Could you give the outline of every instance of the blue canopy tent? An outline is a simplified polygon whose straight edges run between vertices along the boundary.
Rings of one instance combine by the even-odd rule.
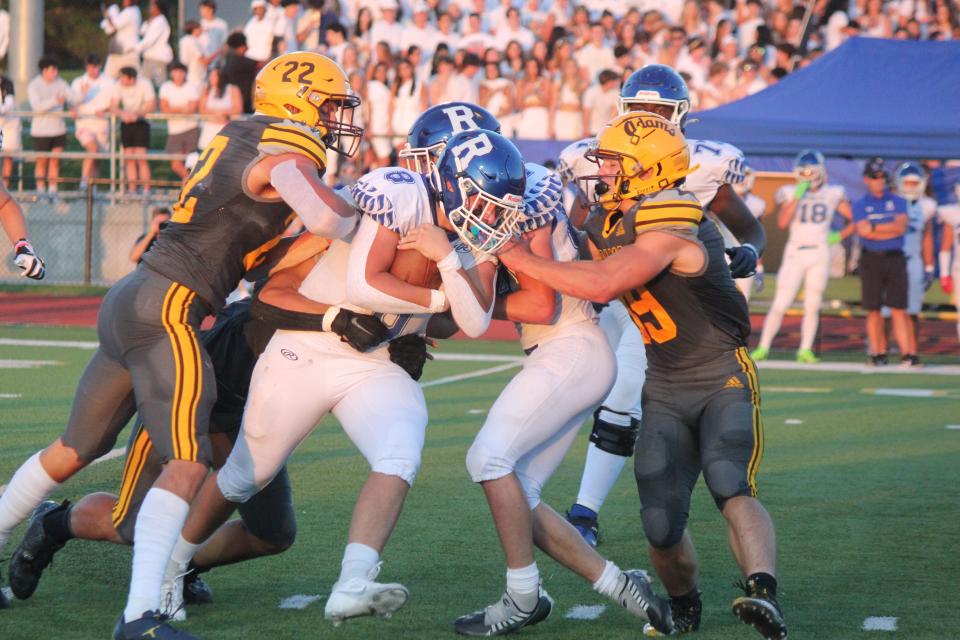
[[[686,130],[687,137],[720,140],[736,145],[748,156],[792,156],[802,148],[820,149],[826,156],[947,159],[960,156],[960,42],[924,42],[854,37],[835,50],[766,89],[745,99],[694,115]]]

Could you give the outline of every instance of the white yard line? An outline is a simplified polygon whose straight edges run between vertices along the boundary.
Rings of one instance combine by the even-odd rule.
[[[90,465],[91,466],[123,456],[126,451],[126,447],[120,447],[113,450],[93,461]],[[0,495],[2,495],[8,485],[0,485]]]
[[[906,388],[866,388],[861,390],[861,393],[870,395],[903,397],[916,398],[944,398],[951,397],[954,395],[947,390],[922,389]]]
[[[301,610],[306,608],[310,605],[322,599],[325,596],[317,595],[298,594],[285,598],[280,602],[279,607],[281,609],[294,609]]]
[[[31,369],[46,366],[53,366],[63,364],[59,361],[43,360],[30,360],[8,359],[0,359],[0,369]]]
[[[509,370],[517,367],[523,364],[519,361],[515,361],[509,363],[461,374],[444,377],[422,383],[421,386],[425,388],[484,376]]]
[[[0,338],[0,346],[21,346],[44,347],[75,348],[92,350],[97,348],[99,343],[95,341],[68,341],[48,340],[22,339]]]
[[[769,386],[763,385],[760,390],[765,393],[803,393],[807,394],[812,393],[829,393],[834,390],[830,388],[816,387],[803,387],[781,386]]]

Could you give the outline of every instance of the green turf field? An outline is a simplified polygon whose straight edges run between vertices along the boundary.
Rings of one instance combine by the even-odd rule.
[[[923,374],[865,375],[858,373],[761,369],[767,447],[759,475],[760,494],[775,520],[779,538],[781,600],[792,638],[951,638],[960,633],[960,614],[954,605],[960,561],[957,544],[959,431],[945,428],[960,423],[960,388],[957,377]],[[207,639],[392,638],[452,638],[452,619],[493,602],[504,586],[502,556],[480,489],[469,482],[462,459],[488,408],[511,374],[510,370],[427,387],[431,417],[421,471],[384,559],[382,580],[403,582],[412,594],[406,607],[390,620],[361,619],[334,629],[324,622],[322,599],[303,610],[279,610],[280,600],[296,594],[325,595],[336,578],[354,497],[366,474],[365,463],[332,419],[324,422],[293,457],[291,467],[299,526],[298,543],[285,555],[217,570],[207,575],[217,604],[193,609],[184,628]],[[73,540],[58,555],[33,598],[0,612],[0,640],[107,638],[123,606],[129,574],[128,549]],[[58,435],[69,410],[73,389],[90,351],[79,348],[0,346],[0,366],[11,360],[53,361],[30,369],[0,368],[0,484],[5,483],[23,460]],[[728,612],[738,572],[727,549],[723,523],[703,485],[696,490],[690,527],[700,553],[705,608],[700,640],[760,638]],[[583,581],[544,557],[538,557],[546,587],[559,605],[550,621],[520,633],[527,638],[638,638],[640,625],[624,611],[609,607],[593,621],[565,619],[572,606],[609,604]],[[631,473],[624,473],[600,516],[603,540],[599,550],[624,567],[648,567]],[[566,509],[576,494],[586,443],[586,429],[545,492],[545,500],[559,510]],[[122,462],[118,458],[89,468],[54,496],[75,499],[91,491],[116,491]],[[0,327],[0,339],[94,340],[93,330],[9,327]],[[424,383],[497,366],[503,362],[443,361],[428,363]],[[447,342],[440,352],[518,355],[516,344]],[[860,629],[868,615],[897,617],[898,632],[866,632]],[[923,389],[918,398],[874,393]]]

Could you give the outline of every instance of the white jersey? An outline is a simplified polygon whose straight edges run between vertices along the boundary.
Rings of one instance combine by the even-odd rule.
[[[700,165],[695,171],[686,177],[683,189],[693,193],[702,205],[706,209],[716,196],[719,189],[725,184],[738,184],[745,179],[745,163],[743,154],[739,149],[726,143],[716,141],[688,139],[686,143],[690,154],[690,167]]]
[[[808,190],[799,201],[790,224],[787,245],[804,246],[827,246],[832,222],[839,204],[847,199],[842,186],[826,184],[815,190]],[[796,185],[784,185],[777,191],[776,202],[781,206],[793,198]]]
[[[915,201],[908,201],[908,228],[904,238],[904,245],[903,250],[908,259],[922,259],[922,246],[923,232],[928,222],[936,216],[937,210],[937,202],[930,197],[923,197]]]
[[[435,223],[430,195],[423,176],[402,168],[388,167],[374,170],[359,179],[350,192],[361,214],[403,236],[422,223]],[[423,334],[431,314],[403,314],[381,313],[376,309],[366,309],[350,303],[346,294],[348,262],[354,232],[342,240],[335,240],[301,284],[299,292],[306,297],[317,302],[344,307],[358,312],[378,314],[389,330],[388,340],[403,335],[415,333]],[[489,256],[474,252],[459,240],[452,242],[457,251],[464,269],[470,269],[481,262],[492,260]]]

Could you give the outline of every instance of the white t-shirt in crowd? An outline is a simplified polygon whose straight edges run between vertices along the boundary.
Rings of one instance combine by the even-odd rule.
[[[87,74],[75,78],[71,84],[71,89],[75,106],[79,116],[89,116],[108,110],[116,94],[114,80],[102,73],[95,80]],[[108,119],[99,117],[79,118],[76,122],[76,129],[106,129],[109,123]]]
[[[244,35],[246,36],[248,48],[245,55],[254,60],[260,62],[266,62],[271,57],[274,34],[274,23],[266,18],[261,20],[254,16],[247,23],[243,30]]]
[[[64,110],[64,102],[71,98],[70,86],[59,76],[53,81],[48,83],[39,75],[32,79],[28,85],[28,98],[31,110],[48,114],[62,114]],[[31,124],[31,136],[36,137],[49,137],[62,135],[66,133],[66,124],[64,118],[60,115],[34,115]]]
[[[189,82],[185,82],[179,86],[169,80],[161,85],[159,95],[161,101],[166,101],[169,107],[176,108],[181,108],[186,106],[191,102],[199,103],[200,91],[196,86]],[[176,135],[196,128],[200,125],[197,120],[192,118],[168,119],[168,135]]]
[[[152,83],[148,80],[142,77],[138,77],[136,83],[130,86],[125,86],[117,81],[116,88],[117,94],[119,98],[119,102],[121,110],[145,113],[146,103],[150,100],[156,100],[156,95]]]

